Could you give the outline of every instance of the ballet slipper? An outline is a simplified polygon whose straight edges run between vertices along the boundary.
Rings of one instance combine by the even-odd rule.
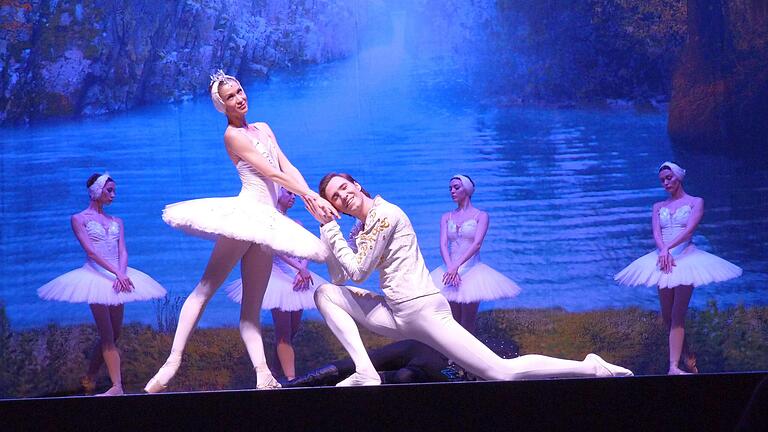
[[[122,385],[113,385],[112,387],[105,392],[98,394],[94,395],[97,397],[108,396],[117,396],[124,395],[124,391],[123,390]]]
[[[357,372],[356,372],[335,385],[338,387],[365,386],[381,385],[381,379],[377,373],[372,376],[367,375]]]
[[[170,357],[158,371],[153,378],[151,378],[145,387],[144,391],[151,394],[158,393],[165,391],[169,382],[175,375],[181,363],[181,359],[170,359]]]
[[[683,371],[679,367],[675,366],[670,366],[667,375],[691,375],[691,373]]]
[[[599,356],[593,353],[589,353],[585,358],[585,361],[592,362],[595,366],[595,373],[597,377],[623,377],[634,376],[633,372],[625,368],[607,362]]]
[[[279,381],[268,371],[262,373],[256,370],[257,377],[256,390],[264,390],[277,389],[282,387]]]

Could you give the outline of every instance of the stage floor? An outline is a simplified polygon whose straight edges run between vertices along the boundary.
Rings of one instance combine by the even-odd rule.
[[[113,397],[73,397],[0,400],[0,430],[101,430],[105,431],[126,430],[281,430],[304,431],[328,430],[447,431],[480,430],[643,430],[648,431],[677,430],[731,431],[735,428],[756,388],[768,376],[765,372],[619,378],[569,379],[505,382],[500,381],[438,384],[391,385],[348,388],[322,387],[261,391],[251,390],[175,393]]]

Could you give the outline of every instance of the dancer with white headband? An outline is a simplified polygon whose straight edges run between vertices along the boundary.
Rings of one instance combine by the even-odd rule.
[[[234,197],[197,199],[169,205],[163,210],[163,220],[171,226],[202,237],[215,239],[215,244],[202,278],[183,304],[170,354],[165,363],[145,387],[145,391],[152,393],[164,391],[179,367],[185,346],[207,303],[229,274],[237,262],[241,262],[242,296],[240,316],[240,332],[256,374],[256,386],[259,390],[281,387],[267,366],[261,333],[260,312],[263,297],[270,277],[274,253],[321,261],[327,256],[327,249],[316,237],[276,210],[279,186],[283,187],[301,197],[308,208],[317,213],[333,217],[338,215],[331,205],[310,189],[298,169],[294,167],[281,150],[271,129],[266,123],[248,123],[245,117],[248,110],[248,98],[237,78],[218,71],[211,79],[209,90],[214,107],[227,118],[227,127],[224,133],[224,142],[228,155],[239,174],[242,185],[240,194]]]
[[[445,298],[449,301],[454,319],[470,332],[474,333],[477,314],[480,302],[513,297],[519,294],[520,288],[512,280],[480,261],[479,253],[489,226],[489,217],[487,213],[474,207],[471,200],[475,187],[473,180],[466,175],[458,174],[449,179],[449,189],[452,200],[457,203],[457,208],[442,215],[440,223],[440,252],[445,264],[430,272],[436,286],[440,287]]]
[[[355,364],[355,372],[336,386],[378,385],[382,382],[364,347],[355,321],[376,333],[396,340],[413,339],[430,346],[478,377],[488,380],[509,380],[560,377],[631,376],[632,371],[606,362],[596,354],[588,354],[583,361],[573,361],[538,355],[529,355],[503,360],[453,319],[448,302],[436,287],[424,263],[412,225],[403,210],[379,197],[370,198],[359,183],[348,174],[330,173],[321,180],[319,190],[339,211],[357,218],[364,226],[356,238],[358,253],[353,252],[333,217],[313,211],[314,216],[321,224],[321,237],[333,253],[327,260],[333,284],[322,284],[315,293],[315,303],[332,331],[348,352]],[[357,287],[340,285],[349,279],[359,283],[365,280],[374,270],[378,270],[382,296]]]
[[[659,166],[658,177],[669,197],[665,200],[654,204],[652,211],[652,230],[657,249],[639,258],[617,274],[614,278],[622,285],[636,285],[657,286],[660,300],[663,321],[669,332],[669,363],[668,374],[673,375],[685,374],[679,364],[682,356],[689,373],[698,373],[695,357],[686,347],[684,326],[686,313],[694,287],[735,278],[742,274],[741,268],[725,260],[696,248],[691,239],[704,214],[704,202],[702,198],[688,195],[683,188],[683,180],[687,172],[675,163],[667,161]]]
[[[87,374],[80,380],[86,394],[95,391],[95,378],[102,363],[106,364],[112,384],[111,388],[97,396],[123,395],[123,391],[120,367],[120,356],[115,344],[121,332],[125,303],[164,297],[166,293],[165,289],[149,276],[138,270],[128,267],[128,257],[122,219],[106,214],[104,207],[112,203],[116,193],[116,184],[108,173],[92,175],[86,183],[90,199],[89,207],[71,217],[72,229],[87,257],[86,263],[80,268],[61,275],[38,289],[38,294],[42,299],[79,303],[88,303],[95,320],[99,336],[99,344],[93,349]]]

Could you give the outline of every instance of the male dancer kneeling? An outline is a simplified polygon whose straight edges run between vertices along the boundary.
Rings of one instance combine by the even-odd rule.
[[[478,377],[488,380],[512,380],[563,377],[585,377],[632,376],[632,371],[606,362],[595,354],[588,354],[583,361],[566,360],[539,355],[527,355],[512,359],[501,359],[453,319],[448,302],[434,285],[422,257],[412,225],[402,209],[377,196],[374,200],[349,174],[330,173],[321,180],[318,192],[339,211],[359,219],[364,225],[356,239],[358,253],[353,252],[333,217],[312,213],[321,224],[321,238],[328,246],[332,254],[327,261],[333,284],[322,284],[315,292],[315,302],[326,322],[354,361],[356,372],[336,386],[377,385],[381,380],[363,345],[355,321],[374,332],[396,340],[414,339],[435,349]],[[350,279],[356,282],[363,282],[374,270],[379,270],[382,296],[357,287],[338,285]]]

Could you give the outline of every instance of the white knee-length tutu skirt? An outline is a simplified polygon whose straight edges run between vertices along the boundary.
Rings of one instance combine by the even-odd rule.
[[[215,239],[219,236],[256,243],[276,253],[287,254],[320,262],[324,260],[328,253],[327,247],[315,236],[298,224],[277,211],[273,206],[259,202],[246,194],[233,197],[195,199],[167,205],[163,211],[163,220],[171,226],[196,236],[209,239]]]
[[[261,309],[266,310],[278,309],[284,311],[293,311],[315,309],[314,294],[316,287],[328,282],[315,273],[310,271],[314,283],[306,290],[296,292],[293,288],[293,283],[296,273],[290,274],[276,268],[272,271],[270,278],[262,303]],[[225,286],[226,295],[232,300],[238,303],[242,303],[242,280],[238,279]]]
[[[141,271],[128,267],[126,273],[133,283],[135,289],[130,292],[115,292],[113,287],[115,276],[95,263],[86,262],[82,267],[66,273],[47,283],[37,290],[39,297],[45,300],[52,300],[79,303],[117,305],[129,302],[147,300],[164,297],[166,293],[165,289],[151,277]]]
[[[636,285],[657,286],[662,289],[685,285],[699,286],[715,282],[720,282],[735,278],[742,274],[742,269],[726,260],[696,248],[693,244],[689,244],[678,254],[673,254],[675,265],[671,273],[663,273],[657,266],[658,250],[649,253],[639,258],[615,275],[614,279],[623,285],[635,286]]]
[[[431,276],[436,286],[441,288],[442,295],[450,301],[456,303],[473,303],[515,297],[520,293],[521,289],[514,281],[482,262],[475,262],[473,265],[458,269],[461,280],[461,286],[443,285],[442,278],[446,270],[444,265],[437,268],[431,272]]]

